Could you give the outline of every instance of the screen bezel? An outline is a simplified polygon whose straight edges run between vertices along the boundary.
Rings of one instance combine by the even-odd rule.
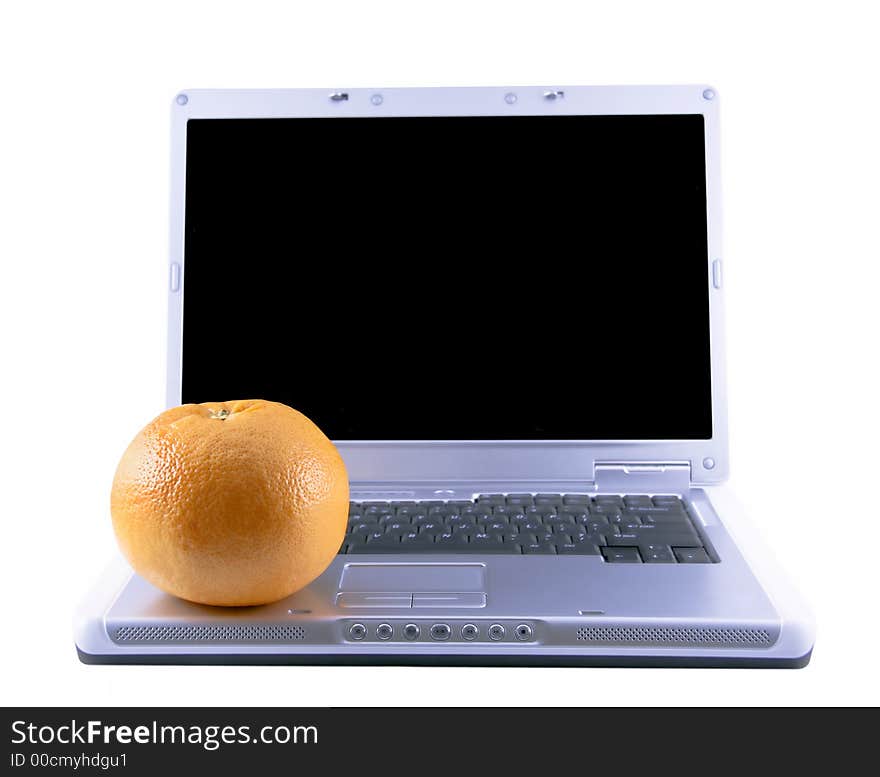
[[[181,402],[186,150],[186,128],[188,119],[406,116],[702,114],[705,126],[708,249],[705,281],[709,290],[712,438],[696,440],[336,440],[354,483],[454,482],[591,481],[597,462],[688,463],[693,483],[711,484],[726,480],[728,467],[726,402],[724,376],[723,295],[713,282],[713,263],[721,258],[718,126],[718,95],[710,86],[611,87],[494,87],[365,89],[217,90],[187,90],[176,96],[172,104],[172,154],[169,265],[169,308],[166,405],[173,406]],[[681,347],[681,358],[687,358],[687,348]],[[373,99],[378,93],[383,98],[378,105]]]

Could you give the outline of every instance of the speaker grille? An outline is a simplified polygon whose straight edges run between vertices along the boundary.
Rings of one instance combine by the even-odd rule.
[[[196,643],[219,642],[258,643],[280,643],[301,640],[305,637],[305,631],[301,626],[283,625],[152,625],[148,626],[124,626],[117,628],[113,634],[114,642],[135,644],[154,643]]]
[[[650,627],[594,626],[577,629],[577,641],[606,645],[617,645],[685,647],[766,647],[773,642],[769,631],[762,629],[696,627]]]

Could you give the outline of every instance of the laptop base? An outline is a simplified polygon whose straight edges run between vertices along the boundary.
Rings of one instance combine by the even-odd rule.
[[[400,655],[390,656],[364,656],[319,654],[303,655],[267,655],[227,654],[222,656],[200,655],[91,655],[77,648],[78,659],[84,664],[107,665],[304,665],[327,666],[407,666],[566,667],[649,668],[803,668],[809,664],[813,650],[798,658],[772,658],[766,657],[744,658],[708,657],[606,656],[429,656]]]
[[[601,556],[435,554],[425,553],[338,555],[321,577],[289,598],[262,607],[224,608],[193,604],[160,592],[121,563],[109,571],[84,604],[77,619],[77,649],[85,663],[548,666],[801,667],[808,663],[814,639],[811,619],[769,563],[761,564],[758,538],[749,538],[750,559],[747,563],[713,505],[720,499],[740,538],[748,534],[748,525],[722,494],[691,488],[685,498],[717,561],[703,564],[610,564]]]

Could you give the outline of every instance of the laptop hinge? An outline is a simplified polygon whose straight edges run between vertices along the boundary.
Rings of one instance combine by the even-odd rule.
[[[691,488],[691,468],[689,462],[597,462],[594,466],[594,477],[595,491],[600,492],[622,494],[683,494]]]

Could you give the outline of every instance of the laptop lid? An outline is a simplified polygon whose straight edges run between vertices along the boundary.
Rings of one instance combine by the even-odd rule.
[[[591,481],[601,462],[686,465],[693,483],[717,483],[727,475],[727,452],[721,321],[717,95],[705,86],[670,87],[456,88],[236,91],[192,90],[178,95],[173,104],[168,404],[260,397],[288,403],[310,416],[340,447],[354,483],[552,483],[562,487]]]

